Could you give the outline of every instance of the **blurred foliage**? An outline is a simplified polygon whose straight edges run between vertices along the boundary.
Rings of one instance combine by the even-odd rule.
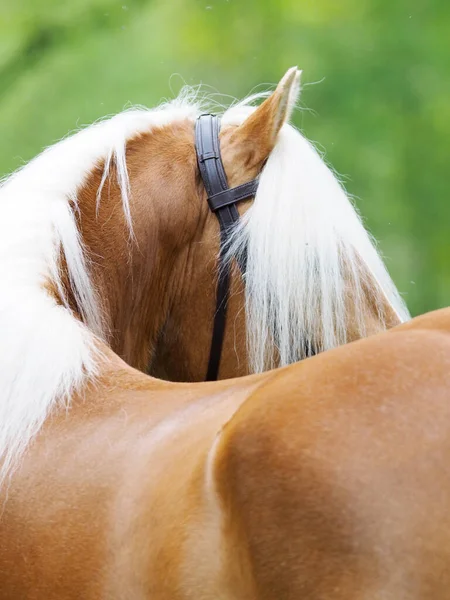
[[[0,0],[0,174],[10,171],[73,128],[132,104],[154,105],[178,92],[183,83],[204,83],[238,98],[266,83],[276,83],[287,68],[296,64],[303,69],[302,106],[295,123],[317,144],[344,181],[388,261],[388,266],[414,314],[450,304],[450,207],[446,195],[449,180],[450,100],[450,47],[448,41],[450,6],[447,0],[339,0],[89,0]]]

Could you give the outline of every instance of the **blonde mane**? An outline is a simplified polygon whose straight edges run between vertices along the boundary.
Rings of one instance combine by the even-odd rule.
[[[96,164],[104,162],[103,186],[113,158],[122,193],[123,209],[132,232],[125,148],[128,140],[140,133],[182,119],[195,119],[201,108],[192,91],[184,90],[178,99],[153,110],[133,109],[94,124],[50,147],[24,167],[3,181],[0,187],[0,333],[0,483],[11,473],[29,443],[55,408],[68,406],[72,394],[95,376],[98,359],[95,340],[105,336],[102,308],[89,276],[89,263],[82,246],[74,215],[77,208],[77,193]],[[356,262],[363,262],[400,316],[406,319],[407,313],[383,264],[337,180],[307,141],[291,127],[284,126],[278,142],[263,171],[257,198],[234,236],[234,250],[238,252],[248,245],[248,271],[246,277],[246,297],[250,356],[253,369],[259,372],[267,366],[267,345],[269,338],[276,339],[282,365],[302,357],[302,344],[319,326],[324,333],[323,349],[345,342],[345,318],[343,300],[343,261],[350,266],[355,280],[357,298],[363,288]],[[63,251],[73,291],[84,322],[75,319],[65,298],[59,272],[59,258]],[[247,106],[253,98],[225,111],[223,124],[240,123],[251,109]],[[48,291],[50,283],[58,288],[64,305],[59,305]]]
[[[351,290],[357,328],[361,337],[365,335],[366,312],[363,297],[370,290],[371,301],[377,311],[381,327],[385,326],[385,306],[387,301],[401,321],[409,319],[409,313],[369,235],[338,179],[309,141],[293,126],[285,124],[280,131],[277,142],[262,171],[255,200],[235,231],[228,254],[228,258],[247,252],[247,269],[245,277],[246,315],[249,360],[252,372],[261,372],[270,368],[287,365],[306,357],[313,351],[319,352],[344,344],[349,323],[347,293]],[[241,124],[253,109],[244,102],[226,112],[222,120],[224,124]]]

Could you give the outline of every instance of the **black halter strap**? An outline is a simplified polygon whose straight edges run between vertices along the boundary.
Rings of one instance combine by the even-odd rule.
[[[209,208],[217,215],[220,226],[220,246],[218,266],[218,279],[216,295],[216,307],[206,381],[217,380],[223,344],[230,284],[230,264],[224,260],[228,240],[232,227],[239,219],[236,203],[255,195],[258,185],[258,181],[254,180],[231,189],[229,188],[220,153],[219,133],[220,129],[220,121],[218,117],[210,114],[204,114],[197,119],[195,131],[195,140],[198,164],[200,172],[207,193]],[[246,259],[239,261],[239,267],[244,275]]]

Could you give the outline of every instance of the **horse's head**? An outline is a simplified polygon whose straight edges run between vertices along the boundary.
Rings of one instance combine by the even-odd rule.
[[[228,377],[295,361],[316,352],[391,326],[400,321],[403,307],[387,274],[342,187],[311,145],[287,123],[296,102],[299,88],[299,71],[291,68],[273,93],[256,109],[242,103],[224,112],[220,137],[220,148],[229,188],[261,177],[255,203],[247,199],[238,206],[243,218],[232,235],[229,260],[243,251],[249,255],[244,280],[239,269],[233,268],[220,376]],[[97,291],[97,309],[103,337],[129,364],[173,379],[198,380],[205,378],[216,306],[217,263],[220,241],[218,220],[210,210],[196,159],[194,128],[199,109],[187,100],[180,100],[153,111],[125,113],[98,127],[114,142],[93,167],[77,193],[77,222],[90,264],[91,287]],[[83,316],[81,289],[77,295],[69,292],[73,309]]]
[[[17,212],[7,224],[16,230],[11,246],[21,244],[31,260],[25,272],[11,251],[7,268],[20,285],[28,274],[40,289],[79,318],[132,366],[175,379],[204,380],[209,353],[216,302],[217,263],[220,241],[218,220],[209,208],[196,157],[194,126],[201,108],[184,96],[155,110],[133,110],[93,125],[52,147],[6,181],[1,191],[8,211]],[[227,259],[232,262],[231,290],[220,373],[222,378],[282,365],[398,323],[406,311],[364,228],[335,176],[311,145],[288,122],[299,93],[299,71],[290,69],[270,96],[255,109],[247,100],[225,111],[221,121],[220,148],[229,188],[260,177],[256,198],[238,204],[241,217],[229,240]],[[235,267],[235,257],[247,254],[245,274]]]

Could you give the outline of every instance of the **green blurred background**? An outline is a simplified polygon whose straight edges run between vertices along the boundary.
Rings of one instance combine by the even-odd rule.
[[[264,84],[275,84],[289,66],[296,65],[303,69],[302,109],[296,116],[296,123],[319,148],[326,150],[326,158],[342,177],[387,260],[388,265],[413,314],[450,304],[450,206],[447,196],[450,166],[447,154],[450,137],[450,2],[444,0],[157,0],[0,0],[0,174],[7,173],[77,126],[136,103],[152,106],[177,93],[183,84],[209,84],[219,91],[239,98]]]

